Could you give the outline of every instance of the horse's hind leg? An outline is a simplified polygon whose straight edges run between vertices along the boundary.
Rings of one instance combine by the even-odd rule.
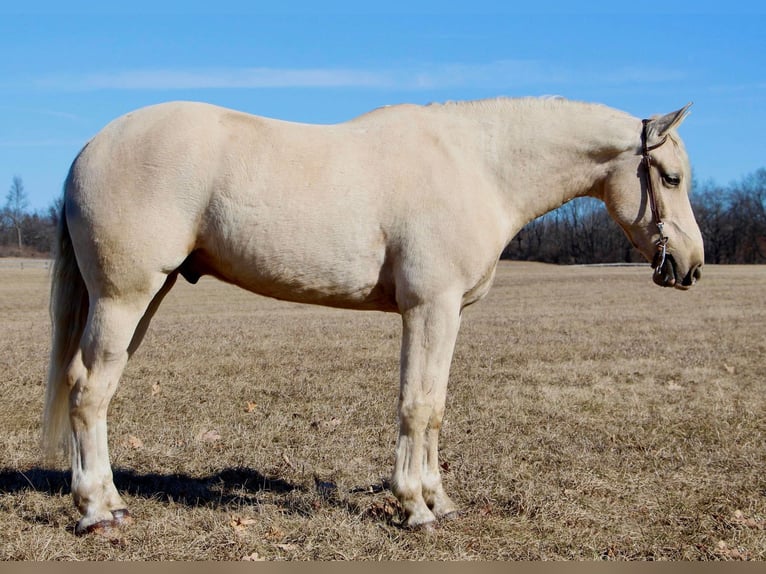
[[[107,410],[129,356],[134,347],[131,343],[152,299],[152,294],[160,289],[152,289],[145,293],[127,297],[92,297],[87,323],[80,347],[69,367],[68,378],[70,388],[69,405],[72,434],[72,493],[75,504],[83,515],[76,527],[76,532],[80,534],[102,527],[121,523],[128,515],[125,504],[114,487],[107,440]]]

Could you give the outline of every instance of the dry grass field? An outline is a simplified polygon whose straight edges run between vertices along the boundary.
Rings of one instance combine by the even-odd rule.
[[[110,536],[74,537],[76,514],[69,495],[67,464],[52,469],[41,464],[37,447],[49,340],[46,269],[7,263],[0,266],[0,558],[20,560],[231,560],[378,559],[765,560],[766,548],[766,267],[708,267],[699,286],[687,293],[654,287],[647,267],[566,267],[502,262],[494,288],[485,300],[466,310],[453,365],[441,454],[446,486],[465,513],[431,533],[402,530],[400,510],[387,487],[396,437],[396,406],[400,323],[397,315],[351,312],[275,302],[205,278],[195,287],[181,281],[164,302],[142,347],[128,366],[110,412],[110,436],[116,481],[136,519],[134,525]]]

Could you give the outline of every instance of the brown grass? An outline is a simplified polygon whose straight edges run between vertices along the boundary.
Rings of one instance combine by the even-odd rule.
[[[647,268],[560,267],[503,262],[489,298],[466,311],[453,365],[442,449],[445,484],[465,515],[432,533],[402,531],[398,506],[386,486],[393,461],[400,324],[397,315],[349,312],[275,302],[208,279],[195,286],[179,284],[163,304],[142,347],[128,367],[110,411],[110,435],[116,481],[137,521],[119,534],[76,538],[71,531],[77,515],[69,496],[67,470],[42,468],[37,445],[48,347],[47,270],[0,265],[0,365],[3,398],[0,415],[0,558],[8,560],[89,559],[461,559],[573,559],[577,560],[766,559],[766,372],[766,267],[709,267],[700,285],[686,294],[652,286]]]

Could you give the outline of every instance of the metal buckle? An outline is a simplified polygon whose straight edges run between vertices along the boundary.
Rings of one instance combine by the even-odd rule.
[[[662,231],[660,228],[661,237],[657,244],[657,248],[660,254],[659,260],[657,265],[655,268],[655,273],[660,274],[666,260],[668,238],[662,235]]]

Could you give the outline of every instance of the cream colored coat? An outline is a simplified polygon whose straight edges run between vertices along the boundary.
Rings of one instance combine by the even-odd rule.
[[[113,121],[84,147],[69,171],[52,290],[53,342],[45,416],[47,444],[57,446],[62,435],[71,437],[73,499],[83,514],[76,531],[84,532],[125,521],[129,515],[112,482],[106,431],[106,411],[128,357],[137,348],[155,310],[179,274],[192,282],[207,273],[257,293],[286,300],[350,308],[399,312],[403,319],[399,437],[392,486],[407,515],[407,526],[427,526],[457,510],[442,488],[438,462],[438,435],[444,411],[448,374],[462,309],[487,294],[501,250],[525,223],[579,195],[599,196],[633,243],[651,260],[659,234],[646,203],[646,172],[640,164],[641,120],[610,108],[555,99],[500,99],[426,106],[403,105],[379,109],[349,122],[330,126],[306,125],[267,119],[201,103],[174,102],[141,109]],[[675,130],[686,109],[653,119],[646,130],[649,143],[667,142],[653,151],[652,176],[668,238],[668,260],[654,281],[686,289],[697,279],[703,260],[702,240],[689,204],[690,165]]]

